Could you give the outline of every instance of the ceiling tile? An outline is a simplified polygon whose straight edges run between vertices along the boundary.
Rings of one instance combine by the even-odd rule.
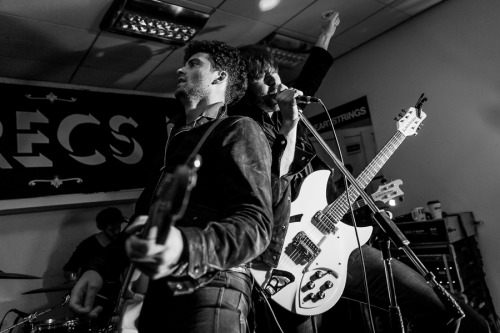
[[[189,1],[184,0],[183,2],[188,3],[196,2],[196,3],[214,8],[218,7],[219,5],[225,1],[226,0],[201,0]],[[234,0],[230,0],[232,1]]]
[[[202,12],[207,14],[213,11],[213,9],[217,7],[222,0],[212,1],[197,1],[196,3],[191,1],[179,0],[169,0],[168,3],[172,4],[186,8]]]
[[[341,0],[334,3],[327,1],[320,1],[316,2],[286,23],[283,28],[316,38],[321,33],[321,23],[323,19],[321,15],[324,11],[333,9],[339,12],[340,20],[340,25],[337,27],[336,34],[337,35],[348,29],[352,26],[372,15],[383,8],[385,6],[373,0],[358,0],[354,1],[350,0]]]
[[[332,38],[332,42],[349,47],[353,48],[358,46],[383,33],[398,24],[408,19],[410,16],[399,11],[390,8],[390,7],[386,7],[373,15],[353,26],[348,30],[340,34],[336,35]]]
[[[108,33],[102,33],[94,44],[82,64],[82,66],[90,68],[108,70],[117,72],[128,73],[141,69],[147,73],[159,64],[174,48],[173,46],[156,42],[123,35]]]
[[[413,16],[437,4],[443,0],[396,0],[390,4],[391,7],[401,11],[409,15]]]
[[[396,1],[397,0],[375,0],[379,2],[387,5],[392,3]]]
[[[0,72],[0,76],[12,77],[12,71],[16,71],[18,79],[34,78],[32,72],[36,72],[44,78],[50,70],[56,72],[62,70],[65,76],[68,68],[72,68],[72,72],[78,66],[95,39],[95,34],[89,31],[56,25],[39,21],[6,15],[0,15],[0,55],[9,60]],[[65,81],[58,76],[57,82]],[[20,66],[16,69],[10,69],[8,63],[11,67]],[[31,65],[19,66],[23,63]]]
[[[80,67],[78,71],[71,82],[73,84],[117,89],[134,90],[138,84],[144,77],[145,73],[140,71],[135,71],[130,73],[126,73],[85,67]]]
[[[267,11],[262,11],[259,7],[260,1],[250,0],[233,0],[229,1],[225,1],[218,9],[243,17],[277,26],[281,26],[293,17],[298,14],[315,1],[313,0],[296,0],[278,1],[278,5],[272,9]]]
[[[202,31],[194,38],[198,40],[210,40],[214,39],[223,41],[231,45],[235,46],[258,43],[261,40],[270,34],[275,31],[276,27],[259,21],[256,21],[219,10],[216,10],[211,16]]]
[[[59,0],[2,0],[0,3],[0,13],[4,13],[36,20],[58,24],[65,26],[92,30],[97,31],[99,25],[107,10],[111,4],[113,0],[67,0],[63,1]]]
[[[29,59],[12,58],[8,57],[0,56],[0,76],[2,77],[26,80],[45,81],[49,82],[68,83],[71,76],[78,66],[68,66],[63,64],[51,63]]]

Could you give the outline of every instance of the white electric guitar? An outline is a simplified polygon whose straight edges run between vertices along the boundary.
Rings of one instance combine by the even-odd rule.
[[[286,309],[297,314],[310,316],[322,313],[331,308],[339,300],[345,287],[347,270],[347,261],[351,252],[358,246],[355,235],[356,229],[340,221],[349,209],[349,203],[353,203],[360,194],[353,185],[331,204],[327,204],[325,194],[330,171],[323,170],[311,173],[304,181],[298,197],[291,205],[290,221],[277,267],[273,268],[263,264],[253,262],[250,269],[257,283],[271,299]],[[413,107],[403,111],[397,123],[397,132],[356,179],[362,188],[366,187],[407,136],[415,135],[421,123],[427,116],[420,110]],[[372,232],[372,227],[356,228],[362,245],[366,243]]]

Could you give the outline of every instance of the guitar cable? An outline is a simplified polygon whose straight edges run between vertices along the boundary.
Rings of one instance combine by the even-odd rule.
[[[261,287],[254,281],[254,285],[259,294],[260,294],[261,298],[266,304],[269,310],[280,333],[284,333],[284,332],[279,323],[279,321],[276,316],[269,301],[268,302],[268,297]]]
[[[365,262],[364,258],[357,228],[357,225],[348,191],[349,187],[347,178],[343,176],[345,190],[344,191],[346,196],[350,214],[354,229],[359,253],[360,254],[363,276],[363,282],[365,291],[368,316],[370,328],[373,333],[376,333],[375,328],[371,306],[371,302],[369,294],[369,289],[367,279]],[[331,127],[331,131],[334,137],[338,152],[340,161],[345,165],[341,149],[337,135],[330,115],[326,107],[322,101],[318,99],[318,104],[321,105],[329,120]]]

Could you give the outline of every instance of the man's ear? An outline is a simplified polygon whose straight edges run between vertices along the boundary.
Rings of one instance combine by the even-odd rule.
[[[225,80],[226,80],[227,76],[227,73],[224,71],[220,71],[219,75],[213,82],[212,80],[212,84],[216,84],[221,82]]]

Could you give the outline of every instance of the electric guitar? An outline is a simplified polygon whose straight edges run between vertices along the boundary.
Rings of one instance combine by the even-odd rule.
[[[358,245],[356,239],[356,228],[361,245],[366,243],[372,232],[373,227],[354,228],[340,221],[349,209],[349,205],[359,196],[358,190],[352,185],[331,204],[327,205],[325,194],[330,171],[322,170],[311,173],[306,177],[296,200],[292,202],[290,221],[277,267],[273,268],[261,263],[253,262],[250,269],[257,283],[270,298],[284,308],[297,314],[310,316],[322,313],[331,308],[340,298],[346,284],[347,261],[350,254]],[[397,119],[397,132],[357,178],[360,187],[365,188],[408,135],[415,135],[426,115],[420,110],[413,107],[403,111]]]
[[[196,182],[196,172],[198,163],[193,163],[193,166],[181,165],[177,167],[174,173],[165,174],[161,179],[157,186],[145,225],[141,234],[144,238],[151,227],[156,226],[158,229],[156,240],[156,244],[164,244],[166,240],[171,226],[184,215],[190,193]],[[132,262],[129,266],[120,291],[117,302],[110,320],[105,330],[106,333],[137,333],[137,328],[136,321],[139,316],[148,281],[147,277],[139,272]]]

